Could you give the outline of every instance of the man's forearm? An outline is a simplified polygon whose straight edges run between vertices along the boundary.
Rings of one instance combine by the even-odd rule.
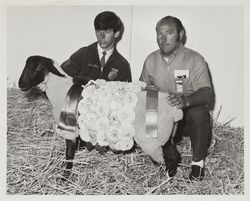
[[[199,89],[199,90],[192,94],[188,96],[183,96],[184,107],[190,107],[202,105],[207,105],[209,103],[211,95],[211,88],[207,87],[206,87]]]

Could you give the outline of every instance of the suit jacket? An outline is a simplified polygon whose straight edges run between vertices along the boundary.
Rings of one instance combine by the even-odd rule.
[[[108,81],[126,81],[131,82],[132,80],[130,66],[128,62],[115,48],[114,51],[106,63],[103,69],[103,72],[101,72],[101,66],[97,48],[97,42],[96,42],[86,47],[83,47],[71,55],[69,59],[62,64],[62,68],[68,75],[85,84],[89,80],[104,79]]]

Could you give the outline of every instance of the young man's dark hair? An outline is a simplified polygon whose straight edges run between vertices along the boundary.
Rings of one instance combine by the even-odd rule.
[[[110,11],[106,11],[97,15],[94,21],[94,24],[95,30],[104,30],[113,29],[114,32],[120,31],[122,27],[122,23],[119,17],[114,13]]]

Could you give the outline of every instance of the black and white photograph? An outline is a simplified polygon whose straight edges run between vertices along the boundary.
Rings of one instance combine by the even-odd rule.
[[[234,195],[233,199],[245,199],[246,194],[247,172],[247,116],[248,110],[246,82],[248,75],[247,62],[249,46],[249,8],[246,1],[221,1],[210,3],[189,3],[169,1],[106,1],[11,1],[6,0],[1,8],[2,15],[1,54],[2,65],[1,86],[3,93],[1,106],[3,110],[2,125],[3,151],[1,189],[6,199],[15,199],[10,195],[82,195],[86,196],[119,195],[161,195],[160,199],[169,199],[168,194],[173,199],[188,195]]]

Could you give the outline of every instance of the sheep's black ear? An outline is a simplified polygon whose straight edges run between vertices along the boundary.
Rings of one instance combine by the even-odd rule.
[[[53,62],[52,59],[50,63],[49,61],[48,70],[48,71],[52,73],[61,77],[65,77],[65,75],[59,72],[55,66],[54,67]]]

